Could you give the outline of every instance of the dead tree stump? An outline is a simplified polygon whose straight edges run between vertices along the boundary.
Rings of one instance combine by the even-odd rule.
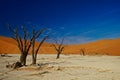
[[[13,68],[14,69],[22,67],[22,64],[19,62],[14,62],[16,63],[6,65],[6,68]]]

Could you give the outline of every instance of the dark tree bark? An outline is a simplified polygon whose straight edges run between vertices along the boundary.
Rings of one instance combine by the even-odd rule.
[[[61,52],[58,52],[56,59],[59,59],[60,57]]]
[[[23,53],[25,54],[21,54],[20,58],[20,62],[22,65],[26,65],[26,63],[27,53]]]

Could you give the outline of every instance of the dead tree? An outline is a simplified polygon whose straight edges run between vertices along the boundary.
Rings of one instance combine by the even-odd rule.
[[[82,48],[80,50],[81,55],[85,56],[85,50],[86,49]]]
[[[59,41],[55,40],[55,44],[52,44],[56,51],[57,51],[57,55],[56,59],[59,59],[60,58],[60,54],[61,54],[64,48],[63,43],[64,39],[63,38],[60,44],[58,44],[58,42]]]
[[[39,50],[43,43],[48,37],[48,35],[43,37],[41,41],[37,47],[37,49],[35,49],[35,45],[36,39],[40,36],[42,36],[40,35],[44,33],[43,32],[47,29],[44,28],[38,31],[35,31],[33,28],[33,35],[32,33],[33,38],[32,43],[32,65],[36,64],[37,55]]]
[[[12,29],[9,24],[9,30],[13,33],[13,37],[12,38],[17,42],[19,50],[20,50],[21,54],[20,58],[20,62],[22,65],[26,65],[26,59],[30,49],[32,46],[32,64],[36,64],[36,62],[37,54],[40,48],[43,43],[48,37],[48,36],[43,37],[41,42],[39,44],[37,48],[36,50],[35,47],[36,39],[39,38],[40,35],[43,34],[44,30],[45,32],[45,28],[42,29],[38,31],[35,31],[34,28],[31,36],[30,38],[30,33],[29,35],[24,27],[22,27],[23,37],[23,39],[21,36],[18,31],[18,28]]]
[[[12,29],[10,25],[9,24],[8,28],[12,33],[13,34],[12,38],[16,41],[21,54],[20,57],[20,61],[21,65],[26,65],[26,59],[31,46],[32,44],[33,38],[32,36],[29,40],[28,37],[29,35],[24,27],[22,27],[23,37],[22,39],[22,36],[19,34],[17,26],[15,29]]]

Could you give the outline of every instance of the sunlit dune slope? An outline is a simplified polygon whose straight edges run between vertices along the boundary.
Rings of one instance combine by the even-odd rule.
[[[97,40],[99,41],[83,44],[79,44],[69,45],[65,45],[65,47],[63,53],[66,54],[81,54],[81,50],[79,49],[83,49],[85,53],[85,54],[94,55],[98,54],[100,55],[104,55],[102,54],[107,55],[119,55],[120,57],[120,48],[119,50],[120,46],[120,38],[116,39],[111,40],[113,39],[105,40]],[[0,36],[0,53],[20,53],[18,47],[17,49],[17,45],[15,41],[16,40],[14,40],[11,38]],[[55,50],[50,43],[44,43],[41,48],[40,47],[39,53],[50,54],[55,54],[56,52]],[[40,42],[36,42],[36,46],[34,47],[37,47],[39,43]],[[30,51],[31,53],[31,50]]]
[[[12,38],[8,38],[6,37],[0,36],[0,53],[18,53],[19,51],[17,47],[16,48],[16,43]]]
[[[67,49],[70,49],[65,51],[69,53],[71,52],[81,54],[81,49],[80,51],[81,48],[84,49],[85,53],[87,54],[96,55],[94,54],[99,54],[114,55],[120,55],[120,48],[119,50],[120,46],[120,38],[116,39],[111,40],[113,39],[105,40],[98,40],[98,41],[85,44],[80,44],[82,45],[79,44],[75,45],[71,45],[67,46]]]

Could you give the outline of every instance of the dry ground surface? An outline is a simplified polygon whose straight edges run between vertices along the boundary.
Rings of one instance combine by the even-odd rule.
[[[38,55],[37,62],[39,64],[32,66],[30,66],[31,60],[31,55],[28,56],[27,61],[27,66],[19,68],[20,69],[11,70],[13,69],[8,69],[5,67],[8,63],[13,63],[19,60],[19,54],[8,54],[12,57],[0,57],[0,80],[120,80],[120,56],[89,56],[71,55],[61,55],[61,58],[57,60],[55,59],[56,57],[56,55],[44,54]]]

